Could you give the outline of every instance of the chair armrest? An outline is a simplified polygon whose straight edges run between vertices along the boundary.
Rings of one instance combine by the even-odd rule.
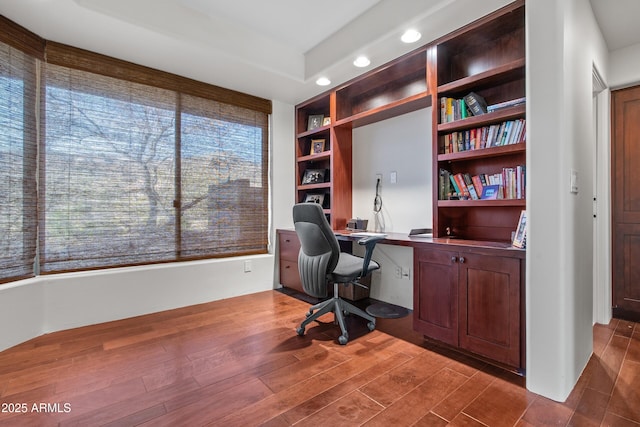
[[[357,241],[359,245],[365,246],[365,253],[362,272],[360,277],[364,277],[368,273],[368,269],[371,259],[373,252],[378,241],[385,239],[385,236],[367,236]]]

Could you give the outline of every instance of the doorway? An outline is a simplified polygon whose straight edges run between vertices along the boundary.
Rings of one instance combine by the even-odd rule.
[[[640,317],[640,260],[640,85],[628,88],[612,91],[612,163],[612,225],[613,293],[612,300],[614,317],[628,320],[639,321]]]

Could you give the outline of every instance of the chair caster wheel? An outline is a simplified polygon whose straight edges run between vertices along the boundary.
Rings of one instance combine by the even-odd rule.
[[[305,328],[301,327],[300,327],[296,329],[296,331],[298,335],[299,336],[303,336],[305,332]]]
[[[375,322],[371,321],[372,322],[368,322],[367,326],[369,330],[369,331],[373,331],[375,328]]]
[[[348,342],[348,336],[345,332],[345,334],[338,337],[338,340],[339,344],[344,345]]]

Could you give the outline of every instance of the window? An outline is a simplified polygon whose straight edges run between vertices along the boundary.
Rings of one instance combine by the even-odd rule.
[[[41,268],[43,272],[62,271],[262,252],[266,252],[267,235],[266,184],[266,114],[189,95],[55,65],[46,64],[46,129],[41,167],[42,184],[41,243]]]
[[[0,237],[0,282],[33,276],[36,251],[36,209],[37,205],[36,188],[36,165],[37,145],[35,108],[36,90],[36,59],[0,42]]]
[[[45,40],[0,17],[0,117],[0,282],[32,276],[39,271],[48,273],[267,252],[268,238],[268,119],[272,102]]]

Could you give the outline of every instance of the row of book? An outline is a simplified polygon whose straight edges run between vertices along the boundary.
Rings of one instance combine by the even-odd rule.
[[[467,118],[471,116],[475,116],[522,104],[526,102],[526,97],[521,97],[490,105],[487,104],[483,97],[473,92],[471,92],[460,99],[445,97],[440,97],[440,112],[441,118],[440,123],[447,123]]]
[[[514,120],[509,120],[501,123],[452,133],[444,135],[444,152],[445,154],[471,150],[482,149],[498,146],[509,145],[524,142],[526,135],[526,119],[518,119]]]
[[[452,173],[445,169],[440,169],[439,176],[439,200],[480,200],[503,199],[525,199],[525,192],[526,170],[525,165],[516,165],[518,166],[502,168],[502,172],[494,174],[480,174],[472,176],[470,173]]]

